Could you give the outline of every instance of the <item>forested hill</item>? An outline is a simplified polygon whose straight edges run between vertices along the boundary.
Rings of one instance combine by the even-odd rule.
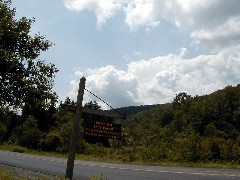
[[[171,103],[158,105],[120,108],[116,110],[126,112],[128,118],[116,120],[116,123],[120,123],[122,128],[121,136],[121,140],[117,141],[91,137],[86,137],[78,142],[78,153],[89,154],[101,157],[114,154],[124,161],[131,161],[154,162],[158,161],[187,162],[201,162],[218,161],[236,163],[240,164],[240,85],[235,87],[229,86],[208,95],[192,97],[184,92],[178,93]],[[19,115],[5,107],[0,108],[0,143],[12,144],[45,151],[55,151],[65,153],[69,151],[69,143],[71,136],[72,122],[75,117],[75,114],[61,107],[57,108],[53,106],[45,109],[39,106],[23,107],[22,115]],[[86,105],[98,109],[98,105],[94,103],[90,103]],[[65,104],[73,104],[68,98]]]
[[[235,87],[231,86],[228,86],[221,90],[218,90],[208,95],[198,96],[193,97],[184,92],[178,93],[171,103],[165,104],[138,106],[133,106],[116,109],[119,112],[124,112],[128,115],[130,115],[129,121],[137,118],[150,120],[152,122],[158,122],[159,127],[164,127],[171,124],[171,125],[175,124],[179,130],[183,130],[187,127],[192,129],[201,134],[203,134],[209,124],[215,127],[221,131],[226,131],[227,134],[229,134],[228,130],[234,131],[234,129],[240,131],[240,84]]]
[[[115,110],[120,113],[125,113],[127,116],[139,113],[140,112],[147,111],[145,110],[150,110],[157,107],[162,106],[159,104],[155,104],[153,105],[146,105],[136,106],[132,106],[117,108]],[[112,109],[111,111],[113,111]]]
[[[229,86],[208,95],[192,97],[184,92],[180,93],[174,98],[172,103],[170,104],[161,105],[155,108],[135,114],[122,121],[122,123],[125,135],[126,144],[131,147],[140,147],[139,152],[143,158],[155,160],[162,160],[167,159],[173,161],[220,161],[234,161],[240,163],[240,85],[235,87]]]

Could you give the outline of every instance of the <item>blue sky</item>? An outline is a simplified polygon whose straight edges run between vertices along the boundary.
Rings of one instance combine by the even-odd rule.
[[[83,76],[87,78],[86,88],[93,92],[114,107],[171,102],[177,92],[184,91],[193,96],[210,93],[227,85],[236,85],[240,83],[240,33],[240,1],[236,0],[225,1],[221,0],[198,0],[194,1],[186,0],[106,0],[13,0],[12,7],[16,7],[17,11],[16,18],[24,16],[30,18],[35,17],[36,21],[32,28],[32,33],[39,32],[55,44],[50,50],[41,54],[41,58],[56,65],[59,70],[56,77],[54,89],[63,101],[68,95],[71,99],[76,99],[79,78]],[[97,100],[86,91],[83,101]],[[106,106],[98,102],[105,108]]]

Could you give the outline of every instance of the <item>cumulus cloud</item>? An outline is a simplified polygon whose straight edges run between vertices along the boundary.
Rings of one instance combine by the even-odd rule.
[[[240,1],[236,0],[231,0],[226,2],[225,0],[194,0],[196,1],[188,0],[179,0],[173,1],[167,0],[135,0],[130,7],[131,8],[127,7],[126,16],[126,23],[132,28],[145,25],[146,27],[149,23],[158,22],[163,19],[167,21],[170,21],[176,25],[176,27],[183,29],[188,32],[196,44],[203,48],[207,49],[213,52],[216,52],[224,48],[231,46],[237,46],[240,42],[240,36],[239,32],[240,28]],[[142,10],[144,13],[140,14]]]
[[[73,10],[81,11],[86,10],[90,11],[95,13],[97,17],[97,24],[100,25],[106,22],[106,20],[113,16],[114,16],[115,12],[120,8],[120,5],[119,0],[64,0],[65,5],[68,9]]]
[[[125,21],[132,31],[142,26],[146,27],[146,31],[151,31],[151,29],[158,26],[163,19],[171,22],[176,25],[176,27],[186,30],[193,39],[196,44],[213,52],[217,52],[218,50],[226,47],[233,46],[240,43],[240,34],[238,33],[240,29],[240,0],[194,0],[196,1],[188,0],[174,0],[176,1],[168,0],[65,0],[65,6],[71,10],[80,10],[78,11],[88,10],[94,12],[97,17],[97,23],[100,24],[105,23],[107,19],[114,16],[118,10],[125,14]]]
[[[154,3],[154,1],[150,0],[149,1],[143,0],[133,0],[135,1],[130,1],[124,9],[124,10],[126,14],[125,22],[128,24],[131,29],[131,30],[135,30],[138,26],[142,26],[143,25],[147,26],[147,28],[156,27],[159,23],[159,21],[156,21],[156,16],[155,12],[157,12],[156,7]]]
[[[227,48],[238,45],[240,42],[240,16],[238,17],[234,17],[230,18],[225,22],[223,22],[223,24],[211,29],[206,29],[208,28],[203,29],[195,30],[191,33],[191,37],[193,38],[196,43],[204,48],[209,47],[214,49],[212,50],[218,51],[222,49],[224,46],[224,48],[228,47]]]
[[[233,49],[227,49],[214,55],[203,55],[193,58],[187,59],[181,54],[187,50],[183,48],[179,55],[171,55],[155,57],[148,60],[141,60],[129,63],[126,71],[117,69],[113,66],[109,66],[93,69],[89,69],[84,72],[77,71],[75,74],[77,80],[73,80],[70,84],[71,90],[69,94],[71,98],[76,99],[79,79],[82,74],[86,76],[86,88],[114,107],[119,107],[135,105],[152,104],[164,103],[171,102],[177,93],[184,91],[193,96],[207,94],[224,87],[227,85],[236,85],[240,83],[240,46]],[[89,93],[85,92],[84,98],[85,102],[92,100],[97,100],[104,108],[108,107]]]

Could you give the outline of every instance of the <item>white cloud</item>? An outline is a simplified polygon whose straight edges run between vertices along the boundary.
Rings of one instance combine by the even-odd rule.
[[[65,5],[68,9],[81,11],[86,10],[92,11],[96,14],[98,26],[106,22],[106,20],[115,15],[117,10],[125,13],[125,21],[132,31],[136,30],[143,25],[148,33],[153,28],[158,26],[161,20],[171,21],[173,23],[179,28],[183,29],[188,32],[195,42],[201,47],[203,47],[213,52],[217,52],[219,50],[230,46],[234,46],[240,43],[240,37],[239,33],[240,27],[240,1],[238,0],[184,0],[174,0],[176,1],[168,0],[65,0]]]
[[[185,48],[181,48],[179,56],[182,57],[184,57],[187,53],[187,49]]]
[[[131,29],[131,30],[135,30],[138,26],[150,24],[155,24],[155,26],[156,26],[154,10],[155,6],[154,1],[150,0],[133,0],[135,1],[130,1],[127,6],[128,7],[125,7],[126,18],[125,20]]]
[[[207,94],[212,92],[227,85],[235,85],[240,83],[240,46],[233,49],[227,49],[220,53],[213,55],[203,55],[188,59],[184,58],[181,54],[177,55],[160,56],[147,60],[143,60],[129,63],[126,71],[119,70],[112,66],[108,66],[94,69],[89,69],[83,73],[86,77],[86,88],[114,107],[118,107],[134,105],[149,104],[153,104],[171,102],[177,93],[181,91],[184,91],[193,96]],[[75,80],[70,83],[71,90],[69,94],[71,98],[75,99],[77,95],[77,81]],[[86,92],[84,96],[85,103],[91,100],[98,100],[93,96]],[[76,75],[78,80],[81,73],[77,72]],[[106,105],[100,104],[106,108]]]
[[[216,52],[226,47],[238,45],[240,42],[239,28],[240,28],[240,0],[231,0],[227,1],[223,0],[194,0],[196,1],[188,0],[165,1],[163,0],[157,1],[151,0],[156,8],[152,9],[156,12],[152,12],[155,20],[159,20],[164,19],[173,22],[177,27],[185,30],[190,33],[190,35],[197,44],[198,45],[213,52]]]
[[[160,21],[154,21],[156,22],[151,22],[147,24],[146,23],[146,27],[145,31],[147,32],[151,32],[152,30],[153,29],[157,27],[160,23]]]
[[[95,13],[97,17],[97,24],[100,25],[106,22],[106,20],[113,16],[114,16],[115,12],[120,8],[120,4],[119,4],[118,0],[64,0],[65,5],[68,9],[73,10],[81,11],[86,10],[91,11]]]
[[[225,22],[217,27],[213,29],[202,29],[196,30],[191,33],[191,37],[193,38],[196,43],[204,47],[210,47],[215,49],[213,50],[221,50],[222,47],[228,47],[235,46],[239,44],[240,44],[240,16],[238,17],[234,17],[230,18]]]

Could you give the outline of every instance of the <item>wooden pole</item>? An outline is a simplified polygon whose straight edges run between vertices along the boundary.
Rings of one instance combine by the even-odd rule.
[[[78,92],[77,98],[76,113],[75,120],[74,118],[73,124],[71,136],[70,146],[68,158],[67,164],[66,175],[65,177],[68,179],[72,180],[74,164],[76,150],[76,146],[78,141],[78,137],[80,129],[80,122],[82,114],[82,105],[83,97],[85,86],[86,78],[84,77],[83,76],[80,80]]]

